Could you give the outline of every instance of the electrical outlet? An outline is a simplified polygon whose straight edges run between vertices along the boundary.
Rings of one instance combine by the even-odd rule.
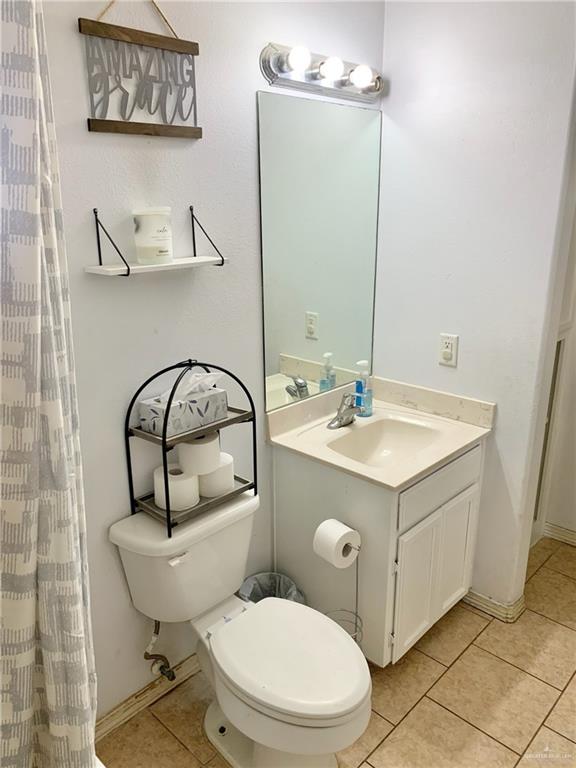
[[[440,337],[439,364],[444,366],[457,367],[458,354],[459,336],[457,335],[441,333]]]
[[[305,338],[312,340],[318,340],[319,314],[315,312],[309,311],[305,311]]]

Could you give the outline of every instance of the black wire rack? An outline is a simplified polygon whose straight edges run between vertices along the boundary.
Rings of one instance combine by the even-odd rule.
[[[257,496],[257,463],[256,414],[253,398],[244,383],[232,372],[215,364],[189,359],[160,370],[147,379],[137,390],[130,401],[125,420],[125,441],[131,514],[142,511],[166,524],[167,534],[171,538],[173,528],[183,522],[199,515],[249,490],[253,490],[253,494]],[[200,437],[218,432],[223,429],[239,423],[252,423],[252,481],[235,474],[235,484],[232,490],[218,497],[210,498],[201,497],[199,503],[187,509],[176,511],[171,510],[168,472],[169,468],[168,455],[173,448],[180,443],[190,442]],[[228,406],[227,417],[185,432],[167,436],[170,411],[178,386],[186,374],[196,368],[206,372],[217,371],[226,375],[238,384],[246,397],[249,405],[248,410]],[[143,439],[161,447],[166,508],[162,509],[155,504],[153,492],[136,497],[134,492],[133,469],[131,446],[131,438]],[[167,400],[161,435],[157,435],[134,426],[132,416],[134,408],[142,392],[157,379],[166,374],[179,371]]]

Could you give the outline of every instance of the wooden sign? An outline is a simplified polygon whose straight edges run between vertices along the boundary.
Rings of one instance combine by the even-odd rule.
[[[202,129],[197,126],[195,59],[199,52],[198,43],[82,18],[79,18],[79,31],[86,36],[86,59],[91,115],[87,123],[90,131],[198,138],[202,138]]]

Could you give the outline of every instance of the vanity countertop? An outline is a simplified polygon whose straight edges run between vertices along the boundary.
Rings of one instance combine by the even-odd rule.
[[[445,417],[381,400],[374,400],[372,417],[357,417],[352,425],[333,430],[327,428],[328,421],[334,414],[336,398],[334,392],[322,403],[323,397],[311,399],[304,413],[304,403],[268,415],[270,442],[307,456],[312,459],[396,491],[401,489],[460,454],[487,436],[491,431],[490,427],[476,425],[460,420]],[[338,400],[345,390],[339,389]]]

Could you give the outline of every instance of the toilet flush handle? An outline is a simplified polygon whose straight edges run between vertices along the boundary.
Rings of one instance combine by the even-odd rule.
[[[192,550],[190,550],[167,561],[170,567],[176,567],[189,560],[192,556]]]

